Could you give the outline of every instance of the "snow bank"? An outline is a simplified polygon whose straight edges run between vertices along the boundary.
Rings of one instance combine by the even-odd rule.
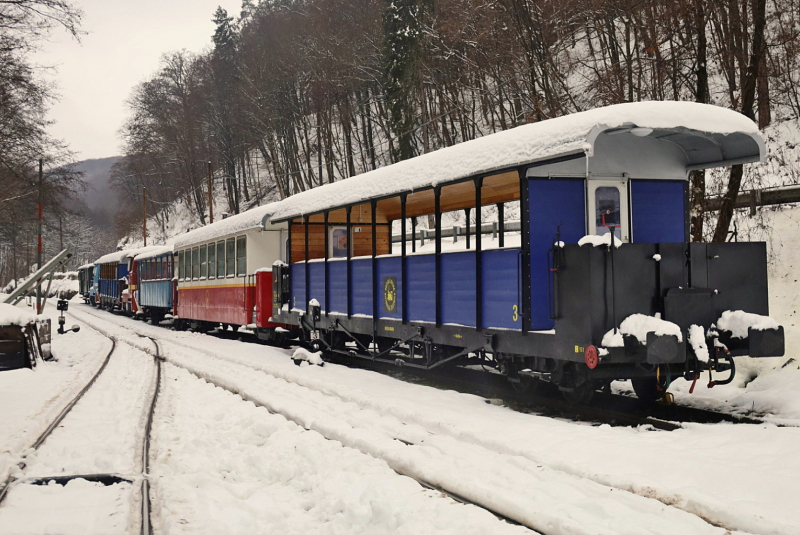
[[[18,325],[22,326],[35,321],[37,316],[28,310],[4,303],[0,303],[0,325]]]
[[[719,329],[731,332],[733,337],[738,338],[748,338],[748,329],[758,330],[775,329],[779,328],[778,322],[771,317],[748,313],[740,310],[735,311],[724,311],[716,325]]]

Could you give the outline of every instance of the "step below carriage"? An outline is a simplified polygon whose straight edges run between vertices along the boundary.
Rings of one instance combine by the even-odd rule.
[[[735,356],[767,357],[784,354],[783,329],[769,318],[765,243],[689,243],[688,178],[689,171],[760,161],[766,153],[756,125],[736,112],[702,104],[658,102],[617,105],[532,124],[471,141],[295,195],[179,236],[173,248],[141,253],[129,268],[140,285],[131,292],[134,310],[158,322],[171,312],[177,329],[246,326],[271,343],[296,337],[322,351],[428,369],[451,365],[481,364],[505,374],[514,386],[525,389],[540,380],[555,383],[570,400],[586,402],[594,391],[616,379],[631,379],[637,395],[648,400],[657,399],[676,377],[694,381],[703,370],[723,372],[719,385],[732,380]],[[457,245],[443,239],[442,215],[457,212],[473,222]],[[505,229],[506,213],[519,215],[519,233]],[[493,238],[474,230],[491,219],[498,228]],[[434,229],[416,233],[419,218],[435,220]]]

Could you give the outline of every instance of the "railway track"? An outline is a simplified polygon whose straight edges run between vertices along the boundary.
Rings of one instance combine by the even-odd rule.
[[[65,406],[62,410],[51,422],[27,450],[37,451],[39,448],[58,426],[91,387],[106,367],[110,359],[116,348],[116,340],[110,337],[112,342],[112,346],[98,370],[81,390]],[[12,474],[6,480],[0,490],[0,505],[4,501],[12,485],[20,479]],[[28,464],[24,458],[17,466],[19,470],[24,471]]]
[[[120,473],[110,472],[72,473],[66,468],[67,474],[49,475],[24,475],[30,467],[28,460],[30,453],[19,463],[16,475],[9,476],[0,489],[0,505],[16,485],[46,485],[54,483],[58,485],[65,486],[71,482],[79,479],[102,484],[108,486],[122,483],[133,486],[139,481],[141,496],[141,526],[139,531],[143,535],[149,535],[153,532],[150,517],[151,509],[149,495],[148,464],[150,445],[150,435],[153,415],[161,384],[161,361],[158,357],[159,351],[157,341],[153,339],[155,357],[154,376],[147,386],[152,392],[146,405],[145,424],[139,443],[140,454],[135,462],[139,469],[131,473]],[[112,358],[121,346],[119,342],[114,336],[107,336],[113,344],[98,370],[76,396],[67,403],[63,409],[52,421],[27,451],[39,452],[44,450],[55,430],[65,428],[69,431],[70,423],[68,417],[73,414],[76,407],[83,407],[79,402],[88,398],[87,394],[102,381],[102,374],[109,369],[109,363],[114,363]]]
[[[408,432],[399,434],[387,431],[383,424],[397,416],[380,408],[378,404],[359,409],[356,414],[343,416],[346,406],[355,400],[312,384],[301,384],[253,362],[246,363],[231,354],[219,354],[187,338],[176,341],[161,339],[165,359],[214,385],[229,391],[308,430],[314,430],[326,438],[384,460],[396,472],[414,479],[427,487],[441,491],[460,501],[476,504],[498,516],[543,533],[591,533],[592,520],[580,521],[581,514],[594,514],[587,510],[576,511],[568,506],[552,510],[546,505],[548,488],[564,485],[594,501],[608,499],[613,491],[614,508],[629,508],[631,516],[656,515],[661,523],[663,515],[693,524],[693,532],[717,533],[715,525],[667,500],[642,496],[623,488],[610,488],[605,484],[540,464],[536,459],[520,458],[517,453],[494,449],[491,440],[464,443],[459,432],[437,424],[409,423]],[[524,488],[528,490],[524,499],[498,497],[509,488]],[[489,459],[498,464],[490,469],[474,466],[473,457]],[[150,335],[152,327],[132,324],[126,328],[135,329],[136,336]],[[472,473],[466,479],[457,473],[468,465]],[[475,479],[481,480],[482,488],[476,489],[473,484]]]
[[[608,392],[596,392],[590,404],[578,405],[567,402],[553,385],[541,382],[533,392],[518,393],[503,375],[465,368],[437,369],[426,371],[379,362],[366,359],[341,357],[337,355],[331,359],[338,364],[352,368],[369,370],[411,383],[422,384],[444,390],[454,390],[487,398],[487,402],[497,403],[519,412],[615,426],[625,426],[634,427],[643,425],[666,431],[671,431],[682,428],[684,423],[716,424],[722,422],[759,425],[766,422],[757,418],[707,410],[675,403],[642,404],[636,397]],[[239,340],[249,343],[264,344],[254,336],[248,333],[223,330],[204,333],[216,337],[231,340]]]
[[[156,361],[157,367],[156,389],[149,408],[145,430],[146,439],[143,446],[141,458],[142,468],[142,512],[141,535],[150,535],[152,531],[152,523],[150,517],[151,506],[150,501],[148,476],[149,468],[149,438],[151,433],[153,416],[157,401],[160,388],[162,372],[162,363],[168,360],[161,356],[158,342],[155,338],[136,333],[139,338],[151,340],[156,349],[152,354]],[[277,414],[292,422],[308,431],[313,430],[303,420],[295,417],[285,411],[277,411],[253,397],[220,381],[216,381],[209,376],[187,366],[183,366],[173,361],[168,362],[187,371],[196,377],[235,395],[246,401],[253,403],[255,406],[266,409],[270,414]],[[423,487],[440,493],[459,503],[473,505],[485,510],[501,520],[514,525],[524,525],[484,504],[469,499],[442,486],[396,467],[392,467],[398,474],[415,480]],[[98,326],[91,327],[113,340],[113,336],[105,332]],[[147,351],[140,346],[124,340],[121,343],[126,343],[139,350]],[[321,434],[327,440],[337,442],[339,440]],[[103,475],[91,480],[103,481],[99,477],[108,477],[108,475]]]

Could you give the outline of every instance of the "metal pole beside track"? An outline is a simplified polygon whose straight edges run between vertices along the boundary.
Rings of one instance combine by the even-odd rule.
[[[42,269],[43,255],[42,228],[43,218],[43,159],[39,158],[38,190],[38,223],[37,221],[38,231],[37,260],[37,270]],[[36,292],[36,305],[37,315],[42,313],[41,299],[42,297],[41,290],[41,278],[37,281]]]
[[[212,167],[212,163],[209,159],[208,164],[208,192],[209,214],[209,223],[213,223],[213,180]]]
[[[146,225],[147,213],[147,194],[146,187],[143,187],[143,234],[144,246],[147,247],[147,229]]]

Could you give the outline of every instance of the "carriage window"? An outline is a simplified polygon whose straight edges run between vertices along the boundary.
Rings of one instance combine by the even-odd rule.
[[[214,243],[208,245],[208,254],[207,258],[208,264],[208,278],[211,279],[215,278],[216,270],[216,254],[215,256],[216,247]]]
[[[330,229],[330,251],[329,253],[331,258],[340,258],[347,257],[348,247],[347,231],[346,227],[335,227]]]
[[[179,251],[178,256],[178,270],[179,280],[183,280],[184,278],[185,272],[185,268],[184,251]]]
[[[192,280],[198,280],[200,273],[200,265],[199,248],[196,247],[192,249]]]
[[[207,278],[207,246],[200,246],[200,278]]]
[[[613,227],[616,238],[621,239],[620,212],[620,190],[615,187],[598,187],[595,192],[596,221],[597,235],[606,235]]]
[[[237,276],[247,276],[246,253],[246,236],[241,236],[236,239],[237,259]]]
[[[216,274],[217,278],[221,278],[225,277],[225,241],[219,241],[216,246],[217,266]]]
[[[229,277],[235,275],[235,238],[229,238],[226,242],[226,273]]]

